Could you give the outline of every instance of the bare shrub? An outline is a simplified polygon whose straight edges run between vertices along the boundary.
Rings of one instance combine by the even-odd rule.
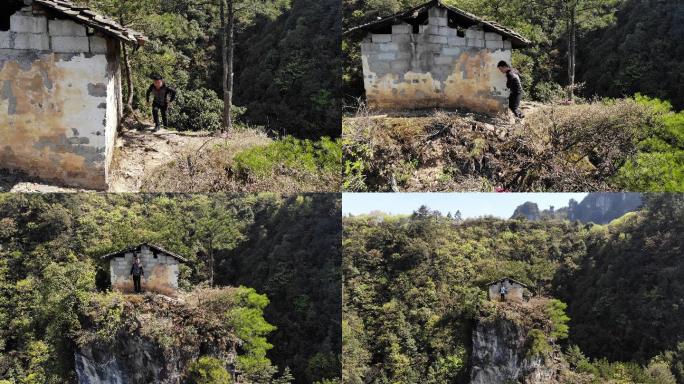
[[[511,124],[504,120],[480,115],[438,111],[429,116],[415,117],[373,117],[361,111],[356,117],[345,119],[343,131],[345,171],[344,184],[346,190],[357,191],[361,190],[380,191],[395,190],[416,191],[463,190],[554,191],[614,190],[611,178],[624,163],[636,154],[638,142],[658,128],[656,113],[650,108],[629,99],[588,104],[538,107],[523,123]],[[407,169],[412,170],[410,175],[406,175]]]

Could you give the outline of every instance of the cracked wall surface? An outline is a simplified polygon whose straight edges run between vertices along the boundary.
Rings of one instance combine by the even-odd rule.
[[[503,40],[502,36],[496,33],[487,33],[474,27],[460,31],[448,26],[447,10],[434,7],[429,10],[428,25],[420,25],[416,32],[411,24],[392,25],[392,34],[370,34],[362,44],[362,60],[367,101],[370,107],[388,110],[433,108],[456,108],[463,107],[475,111],[495,114],[507,110],[509,92],[506,87],[506,77],[498,71],[497,64],[500,60],[511,61],[511,42]]]
[[[144,291],[149,291],[161,293],[167,295],[174,295],[178,289],[179,261],[172,256],[157,252],[153,252],[148,246],[142,246],[138,252],[128,252],[122,257],[114,257],[110,259],[110,271],[112,288],[125,293],[130,293],[134,292],[133,280],[130,272],[135,255],[139,255],[144,271],[144,276],[141,280],[141,284]]]
[[[85,27],[69,20],[51,20],[29,7],[11,17],[9,31],[0,33],[0,168],[25,171],[30,176],[61,184],[94,189],[106,189],[108,168],[112,155],[120,113],[120,73],[118,61],[118,44],[110,39],[95,35],[88,36]]]

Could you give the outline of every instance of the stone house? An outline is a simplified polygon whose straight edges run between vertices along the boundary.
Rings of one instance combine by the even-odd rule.
[[[122,112],[121,70],[120,61],[123,43],[132,45],[136,49],[147,41],[144,36],[88,9],[65,0],[2,0],[0,6],[0,168],[25,172],[29,176],[64,185],[102,190],[107,188],[109,166],[112,159],[116,135]]]
[[[372,108],[388,110],[439,108],[465,108],[473,111],[495,114],[507,110],[509,93],[506,87],[506,77],[496,69],[499,61],[511,62],[512,49],[528,46],[531,42],[514,31],[496,23],[444,4],[439,0],[433,0],[414,8],[349,30],[344,34],[363,33],[365,37],[361,45],[362,63],[367,104]]]
[[[135,256],[139,257],[143,266],[144,276],[141,281],[143,291],[150,291],[172,296],[178,291],[178,280],[180,263],[188,263],[185,258],[152,244],[142,243],[142,244],[102,256],[101,260],[109,262],[111,283],[112,289],[127,293],[134,292],[133,281],[131,274],[131,269]]]
[[[502,285],[507,289],[506,297],[506,301],[521,303],[525,301],[525,290],[529,286],[510,278],[506,277],[487,284],[488,290],[488,296],[490,301],[500,302],[501,300],[500,289]]]

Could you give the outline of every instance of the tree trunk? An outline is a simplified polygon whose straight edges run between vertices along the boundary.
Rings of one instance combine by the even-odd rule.
[[[575,67],[576,53],[576,9],[574,5],[570,10],[568,32],[568,69],[569,87],[568,92],[569,100],[574,100],[575,80],[575,73],[576,65]]]
[[[223,78],[222,76],[224,105],[223,116],[223,132],[232,130],[232,118],[231,114],[232,108],[233,86],[234,47],[234,27],[235,17],[233,0],[221,0],[221,17],[222,39],[222,56]]]
[[[210,259],[210,274],[209,279],[210,287],[213,287],[214,285],[214,256],[213,249],[211,248],[209,249]]]
[[[220,11],[221,45],[222,75],[222,83],[224,107],[223,110],[222,131],[225,131],[228,127],[230,123],[230,109],[227,100],[229,99],[228,90],[228,74],[227,50],[228,52],[227,43],[227,35],[226,12],[226,0],[220,0]]]
[[[134,89],[132,77],[130,60],[127,47],[125,43],[121,43],[124,66],[124,70],[126,79],[126,84],[128,92],[126,99],[124,110],[125,110],[125,114],[130,114],[133,110],[132,106],[133,102],[133,95]],[[123,14],[119,14],[119,23],[122,25],[126,25]]]
[[[132,77],[130,60],[128,55],[128,51],[125,43],[122,43],[123,58],[124,62],[126,81],[128,92],[125,105],[126,113],[132,112],[133,96],[134,87]]]
[[[233,122],[231,117],[234,82],[234,29],[235,23],[234,0],[228,0],[228,21],[227,25],[228,29],[227,47],[228,51],[227,66],[228,79],[227,84],[227,100],[226,100],[228,112],[228,120],[227,129],[231,131]]]

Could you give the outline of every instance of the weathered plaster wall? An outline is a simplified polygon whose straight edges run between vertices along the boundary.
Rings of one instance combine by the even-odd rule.
[[[120,77],[118,66],[118,47],[112,40],[96,35],[88,36],[85,27],[69,20],[50,20],[38,10],[29,7],[11,16],[11,31],[0,32],[0,167],[7,169],[18,169],[45,180],[93,189],[107,189],[107,168],[111,158],[119,117],[116,90]]]
[[[507,301],[511,301],[520,303],[524,301],[524,288],[518,284],[507,282],[509,283],[504,283],[508,291],[506,295]],[[500,289],[501,283],[497,283],[489,287],[489,299],[492,301],[501,301]]]
[[[412,26],[408,24],[393,25],[391,34],[370,34],[362,44],[362,57],[365,89],[369,106],[381,109],[455,108],[460,107],[487,113],[498,113],[506,110],[508,94],[505,75],[501,74],[496,67],[500,60],[511,61],[511,42],[503,40],[501,35],[471,28],[464,31],[464,36],[459,36],[457,28],[448,27],[447,10],[440,8],[431,8],[429,12],[428,25],[421,25],[418,32],[414,35]]]
[[[178,288],[179,261],[175,258],[158,252],[156,259],[152,250],[146,246],[142,246],[140,250],[137,254],[140,258],[145,275],[141,280],[143,290],[156,292],[168,295],[174,295]],[[113,257],[110,261],[110,271],[112,288],[120,291],[129,293],[134,292],[133,280],[130,274],[131,267],[134,259],[134,252],[127,252],[124,257]]]

